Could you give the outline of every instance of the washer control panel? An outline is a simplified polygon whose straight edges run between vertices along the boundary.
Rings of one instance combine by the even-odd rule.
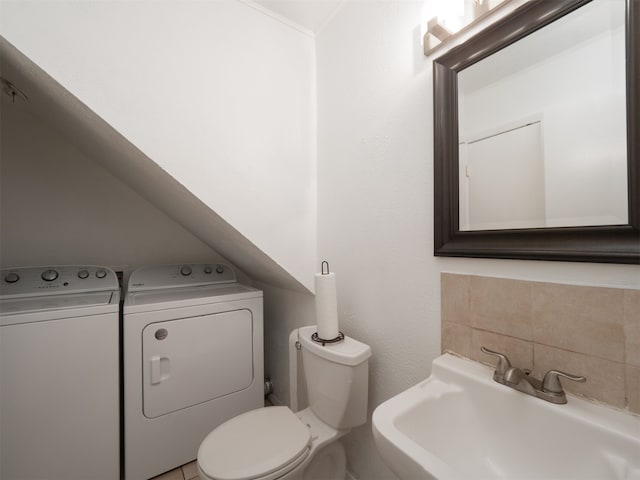
[[[0,270],[0,297],[8,298],[77,293],[114,290],[120,289],[116,274],[110,268],[99,266],[47,266],[45,267],[25,267]]]
[[[236,277],[232,268],[223,264],[184,264],[180,265],[171,265],[148,267],[144,267],[137,270],[132,273],[129,279],[128,288],[128,292],[154,290],[159,289],[181,287],[210,285],[232,283],[236,282]]]

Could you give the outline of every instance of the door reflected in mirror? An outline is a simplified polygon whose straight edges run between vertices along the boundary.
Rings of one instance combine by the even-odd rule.
[[[593,0],[572,13],[458,72],[459,186],[459,227],[460,231],[628,224],[627,136],[625,50],[625,2],[618,0]]]

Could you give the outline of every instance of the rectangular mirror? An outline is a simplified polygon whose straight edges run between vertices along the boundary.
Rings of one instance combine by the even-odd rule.
[[[434,61],[435,169],[435,255],[633,263],[640,263],[640,212],[638,178],[638,71],[638,4],[632,0],[569,0],[561,2],[534,0]]]
[[[460,181],[460,230],[474,230],[603,225],[619,225],[628,223],[627,198],[627,159],[625,73],[625,3],[619,0],[595,0],[458,73],[458,106]]]

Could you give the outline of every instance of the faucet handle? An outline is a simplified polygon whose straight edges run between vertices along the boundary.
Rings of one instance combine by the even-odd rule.
[[[495,369],[494,375],[494,379],[502,384],[504,377],[505,373],[511,368],[511,364],[509,360],[505,354],[495,351],[490,350],[481,345],[481,351],[487,354],[492,355],[497,357],[498,359]]]
[[[560,371],[556,370],[549,370],[545,375],[543,379],[542,386],[542,391],[555,394],[560,394],[564,393],[562,386],[560,382],[560,377],[566,378],[570,380],[583,383],[586,382],[586,378],[583,376],[578,376]]]

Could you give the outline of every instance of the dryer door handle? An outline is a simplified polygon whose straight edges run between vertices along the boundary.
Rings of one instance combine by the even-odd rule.
[[[154,356],[150,358],[151,378],[151,384],[155,385],[159,384],[169,378],[170,366],[169,358],[167,357]]]

